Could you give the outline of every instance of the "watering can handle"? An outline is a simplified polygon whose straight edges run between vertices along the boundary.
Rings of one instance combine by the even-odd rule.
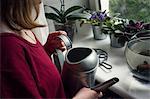
[[[63,69],[64,61],[65,61],[64,56],[62,51],[58,49],[56,49],[54,54],[53,55],[54,64],[55,64],[59,72],[61,73],[62,67]],[[57,37],[62,40],[64,43],[67,49],[67,50],[71,48],[72,48],[72,43],[68,36],[64,35],[61,35]]]

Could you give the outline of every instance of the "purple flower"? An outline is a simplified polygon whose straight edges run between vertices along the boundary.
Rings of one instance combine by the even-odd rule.
[[[92,15],[90,19],[94,19],[92,20],[97,19],[97,13],[93,12],[95,13],[92,13]]]
[[[90,24],[97,26],[104,24],[102,23],[105,22],[108,17],[106,11],[106,10],[102,12],[98,11],[90,12],[90,18],[87,18],[86,22],[88,23],[92,23]]]
[[[98,13],[97,14],[97,15],[100,21],[106,20],[104,19],[107,17],[106,13],[100,12]]]
[[[140,30],[141,29],[143,28],[143,23],[141,22],[137,22],[136,24],[135,22],[135,27]]]
[[[105,19],[107,16],[106,12],[105,14],[106,11],[106,10],[102,12],[93,12],[91,18],[89,19],[101,21],[105,20]]]
[[[130,22],[127,26],[129,29],[140,30],[143,28],[143,22],[135,22],[132,20],[130,20]]]

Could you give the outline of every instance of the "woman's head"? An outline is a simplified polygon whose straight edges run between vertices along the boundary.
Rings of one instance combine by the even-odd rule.
[[[32,29],[36,27],[40,27],[44,25],[40,25],[35,22],[36,18],[38,17],[39,11],[39,5],[41,1],[39,0],[0,0],[1,4],[1,13],[0,11],[1,21],[2,21],[10,27],[8,28],[14,29],[12,30],[16,30],[18,31],[22,29]],[[35,18],[31,17],[33,16],[32,13],[34,9],[36,13]]]

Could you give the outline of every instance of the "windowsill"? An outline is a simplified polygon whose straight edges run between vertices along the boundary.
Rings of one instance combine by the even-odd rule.
[[[81,27],[78,28],[78,34],[77,32],[74,36],[73,47],[83,47],[98,48],[104,50],[108,53],[108,58],[107,63],[111,64],[113,66],[111,70],[102,69],[102,67],[98,67],[98,69],[96,73],[96,79],[101,82],[103,82],[114,77],[117,77],[121,80],[116,84],[114,85],[109,89],[116,93],[123,97],[128,98],[144,99],[148,99],[146,98],[150,97],[150,88],[149,90],[150,85],[139,81],[135,78],[134,78],[132,73],[130,71],[128,67],[128,65],[125,58],[124,53],[125,47],[121,48],[114,48],[110,47],[110,41],[109,36],[104,40],[95,40],[93,39],[93,35],[91,26],[86,24]]]

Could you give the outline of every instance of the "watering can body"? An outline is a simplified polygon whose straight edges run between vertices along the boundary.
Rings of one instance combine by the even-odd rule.
[[[65,59],[65,61],[62,73],[62,80],[64,85],[65,93],[66,91],[66,96],[69,98],[73,97],[79,90],[80,88],[85,87],[93,87],[95,84],[95,75],[98,64],[98,58],[96,53],[93,49],[80,47],[76,47],[78,48],[73,48],[69,50],[66,54]]]
[[[61,74],[64,87],[66,95],[69,98],[73,97],[77,92],[80,88],[85,87],[93,87],[95,84],[95,76],[96,70],[98,66],[98,59],[97,54],[94,49],[83,47],[78,47],[74,48],[68,48],[68,51],[67,51],[65,56],[63,60],[63,53],[57,50],[57,55],[54,60],[56,62],[58,70],[60,70],[60,74]],[[63,37],[63,39],[59,38],[64,41],[65,44],[69,47],[71,47],[71,45],[69,45],[70,40],[67,40],[68,36],[67,38]],[[68,42],[67,44],[65,43],[66,41]]]

